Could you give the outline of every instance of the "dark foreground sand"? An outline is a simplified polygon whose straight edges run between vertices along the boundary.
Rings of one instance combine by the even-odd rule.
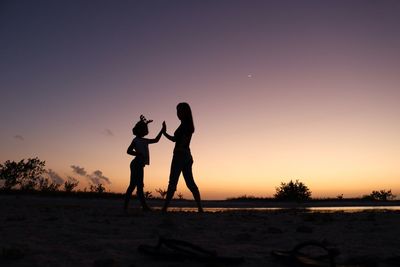
[[[341,253],[337,262],[348,262],[352,259],[359,259],[382,266],[400,266],[400,211],[346,213],[342,212],[328,213],[311,213],[303,211],[271,211],[267,212],[243,211],[208,213],[201,214],[190,212],[171,212],[165,215],[159,212],[143,213],[133,207],[126,216],[121,209],[122,204],[120,200],[17,196],[0,196],[0,266],[230,266],[218,264],[214,265],[190,261],[177,262],[169,261],[157,261],[139,253],[136,248],[141,244],[155,244],[159,236],[182,239],[215,251],[224,256],[241,256],[245,258],[244,263],[237,266],[287,266],[272,257],[269,252],[278,249],[289,249],[301,242],[311,240],[325,241],[339,249]]]

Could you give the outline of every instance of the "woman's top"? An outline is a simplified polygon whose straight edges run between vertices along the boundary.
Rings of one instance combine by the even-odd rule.
[[[175,143],[174,154],[190,154],[190,143],[193,132],[192,127],[184,123],[181,123],[181,124],[176,130],[174,134],[175,139]]]
[[[133,140],[134,147],[137,152],[141,153],[141,154],[143,157],[143,164],[145,165],[149,165],[149,150],[148,146],[149,144],[147,139],[139,137],[135,137]]]

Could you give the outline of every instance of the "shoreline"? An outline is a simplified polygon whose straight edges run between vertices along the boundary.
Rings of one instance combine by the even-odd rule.
[[[266,210],[286,210],[291,209],[306,210],[315,209],[315,211],[326,209],[331,209],[334,211],[340,211],[340,208],[347,209],[360,209],[365,208],[372,211],[375,208],[384,210],[386,206],[389,210],[400,210],[400,200],[383,201],[357,200],[311,200],[303,202],[290,202],[271,200],[202,200],[203,209],[208,209],[216,211],[223,211],[223,209],[240,210],[240,209],[247,210],[261,211]],[[69,202],[67,201],[85,203],[85,201],[100,201],[105,203],[109,202],[114,203],[123,202],[123,198],[114,197],[113,198],[98,196],[83,197],[74,195],[66,195],[12,194],[0,194],[0,201],[11,199],[36,199],[44,201],[57,199],[62,201]],[[176,210],[183,209],[187,209],[187,211],[192,211],[197,208],[196,204],[194,200],[183,200],[173,199],[170,204],[169,208]],[[148,199],[147,203],[151,208],[160,209],[163,205],[165,200],[159,199]],[[140,209],[140,205],[138,199],[131,199],[130,207]]]
[[[276,201],[242,201],[220,200],[203,200],[202,202],[204,207],[235,208],[299,208],[322,207],[369,207],[400,206],[400,201],[397,200],[393,201],[375,201],[353,200],[342,200],[338,201],[324,200],[315,200],[299,203],[294,202]],[[171,200],[171,207],[174,206],[178,207],[185,206],[191,206],[196,207],[194,201],[188,200]],[[163,203],[162,200],[149,200],[148,203]]]
[[[361,200],[354,199],[350,200],[323,200],[318,199],[301,202],[279,201],[271,199],[265,200],[202,200],[202,204],[204,208],[224,208],[241,209],[239,208],[250,209],[266,208],[275,209],[292,209],[315,208],[342,208],[357,207],[361,208],[386,207],[400,207],[400,200],[381,201]],[[93,200],[117,202],[119,201],[123,202],[123,196],[119,197],[105,197],[93,195],[94,196],[62,195],[18,194],[0,194],[0,201],[3,199],[21,198],[44,199],[62,199],[75,201],[82,200]],[[170,208],[195,208],[196,204],[194,200],[186,200],[173,199],[170,203]],[[150,207],[162,207],[164,202],[162,199],[147,199],[146,201]],[[136,199],[132,199],[130,203],[131,207],[139,207],[139,201]]]

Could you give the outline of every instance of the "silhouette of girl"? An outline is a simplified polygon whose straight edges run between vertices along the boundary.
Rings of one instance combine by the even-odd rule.
[[[148,124],[152,122],[152,120],[147,120],[142,114],[140,117],[140,121],[136,123],[136,124],[132,130],[134,136],[136,136],[128,147],[127,152],[130,155],[135,156],[130,165],[130,183],[128,187],[125,195],[124,210],[127,211],[128,205],[133,191],[137,186],[137,195],[141,203],[143,211],[149,211],[151,210],[147,205],[145,200],[143,191],[144,185],[143,181],[144,177],[144,169],[145,165],[149,165],[149,150],[148,145],[153,143],[157,143],[160,139],[163,131],[165,131],[165,123],[163,123],[163,127],[159,133],[154,139],[148,139],[143,137],[149,133],[148,128]]]
[[[201,204],[200,192],[194,181],[192,170],[193,159],[189,148],[192,135],[194,132],[194,125],[190,106],[186,103],[179,103],[177,106],[177,116],[181,122],[180,126],[176,130],[173,136],[169,135],[166,131],[166,126],[164,121],[163,124],[163,128],[165,128],[164,134],[166,138],[175,143],[175,148],[174,148],[169,179],[169,183],[165,202],[162,211],[166,212],[169,204],[176,190],[176,188],[181,171],[187,186],[192,193],[197,204],[199,213],[203,211]]]

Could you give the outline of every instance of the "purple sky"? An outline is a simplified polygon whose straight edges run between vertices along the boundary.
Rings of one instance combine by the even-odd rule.
[[[131,138],[131,128],[141,113],[154,120],[149,137],[156,134],[163,120],[167,121],[169,133],[179,124],[175,114],[176,103],[188,101],[193,109],[197,129],[192,146],[198,183],[206,198],[221,198],[243,194],[270,195],[282,180],[299,179],[306,182],[317,196],[341,194],[352,196],[382,188],[400,191],[400,107],[400,1],[237,1],[1,1],[0,6],[0,79],[1,101],[0,161],[15,160],[36,156],[47,161],[46,165],[63,177],[74,175],[70,165],[84,167],[89,174],[99,170],[112,182],[107,186],[114,191],[123,191],[128,183],[130,157],[124,153]],[[173,144],[163,140],[151,147],[152,165],[146,169],[145,183],[149,190],[166,186]],[[84,185],[87,177],[78,175]]]

